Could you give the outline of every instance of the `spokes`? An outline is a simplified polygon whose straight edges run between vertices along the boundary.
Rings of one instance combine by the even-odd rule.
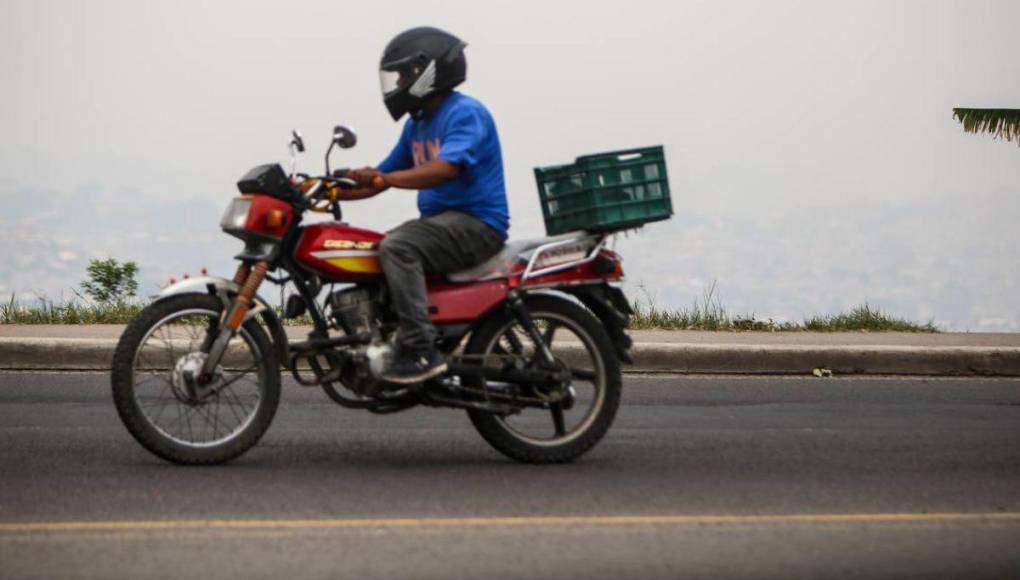
[[[194,378],[205,361],[203,350],[209,330],[218,324],[218,312],[193,310],[176,313],[160,321],[149,331],[136,351],[133,379],[134,395],[139,409],[153,427],[179,443],[196,446],[220,444],[240,433],[253,419],[261,403],[264,374],[263,358],[252,337],[243,330],[232,340],[209,382],[200,383]]]
[[[586,381],[594,381],[596,378],[596,374],[593,370],[575,368],[571,368],[571,373],[574,379]]]
[[[550,406],[550,410],[552,417],[554,428],[554,432],[555,436],[560,437],[565,434],[564,415],[563,408],[560,403],[552,403]]]
[[[558,326],[555,322],[549,321],[545,330],[542,335],[543,342],[551,349],[553,345],[553,340],[556,330]]]
[[[499,421],[516,436],[536,444],[560,444],[586,430],[600,409],[605,395],[604,365],[594,341],[578,323],[557,313],[532,313],[539,336],[554,356],[557,367],[569,373],[568,383],[559,385],[536,385],[532,387],[536,396],[547,397],[550,402],[544,406],[526,407],[517,413],[501,417]],[[505,356],[520,356],[526,366],[549,369],[548,364],[537,355],[537,345],[518,323],[509,323],[491,343],[488,352]]]

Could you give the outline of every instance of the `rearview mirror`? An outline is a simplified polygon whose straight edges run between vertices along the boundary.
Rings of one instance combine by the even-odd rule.
[[[296,130],[292,130],[292,139],[290,144],[295,148],[297,152],[302,153],[305,151],[305,147],[302,136],[300,131]]]
[[[336,125],[333,131],[333,141],[340,147],[345,149],[350,148],[355,146],[357,142],[357,136],[353,130],[343,125]]]

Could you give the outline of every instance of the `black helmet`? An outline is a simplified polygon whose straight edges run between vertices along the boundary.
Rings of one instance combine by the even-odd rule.
[[[426,98],[431,95],[452,89],[464,81],[466,77],[466,61],[462,50],[467,44],[451,34],[433,27],[417,27],[406,31],[393,38],[385,48],[380,65],[380,79],[385,104],[394,120],[399,120],[405,113],[418,114]]]

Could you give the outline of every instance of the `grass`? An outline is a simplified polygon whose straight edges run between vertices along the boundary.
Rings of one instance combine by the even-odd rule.
[[[659,308],[646,291],[644,300],[633,303],[634,313],[630,322],[630,329],[787,332],[794,331],[839,332],[844,331],[868,331],[875,332],[890,331],[931,333],[941,331],[933,322],[919,323],[892,316],[866,303],[839,314],[814,316],[802,322],[778,322],[771,319],[759,320],[754,315],[732,316],[715,296],[714,284],[702,298],[696,298],[690,308]],[[31,306],[21,305],[13,294],[8,302],[0,303],[0,324],[125,324],[146,304],[140,301],[96,304],[81,299],[60,303],[43,299]],[[310,318],[306,315],[300,319],[284,321],[286,325],[311,324]]]
[[[63,303],[42,299],[30,306],[21,305],[17,299],[13,294],[8,302],[0,303],[0,324],[125,324],[146,305],[139,301],[120,301],[113,303],[94,304],[81,299],[67,301]]]
[[[866,303],[863,305],[852,308],[849,312],[835,315],[815,316],[804,321],[802,329],[810,331],[829,331],[833,332],[848,331],[885,331],[933,333],[941,330],[931,321],[922,324],[904,319],[891,316]]]
[[[667,330],[746,331],[789,332],[803,331],[826,332],[866,331],[873,332],[889,331],[931,333],[940,332],[939,328],[931,321],[919,323],[892,316],[867,303],[851,308],[848,312],[832,315],[816,315],[802,322],[776,321],[772,319],[759,320],[754,315],[732,316],[715,296],[714,283],[700,299],[696,298],[690,308],[663,309],[658,307],[653,299],[643,287],[644,300],[635,301],[632,305],[634,311],[630,323],[630,329]]]

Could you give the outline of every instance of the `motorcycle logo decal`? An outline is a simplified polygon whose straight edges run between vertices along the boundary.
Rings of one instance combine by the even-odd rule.
[[[376,242],[347,240],[326,240],[323,245],[323,248],[328,249],[352,249],[365,250],[374,249],[376,246]]]

